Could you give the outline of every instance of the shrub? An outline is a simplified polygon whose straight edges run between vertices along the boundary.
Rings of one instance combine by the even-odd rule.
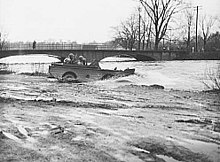
[[[216,71],[213,70],[209,70],[206,74],[207,80],[203,82],[205,85],[209,90],[220,91],[220,64],[219,64]]]

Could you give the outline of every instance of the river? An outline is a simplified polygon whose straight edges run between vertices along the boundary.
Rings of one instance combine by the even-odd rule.
[[[0,71],[15,72],[7,74],[0,73],[0,143],[0,161],[15,160],[28,159],[28,161],[64,161],[77,161],[71,158],[77,157],[81,161],[109,161],[126,161],[130,162],[151,159],[151,161],[200,161],[215,162],[219,161],[220,128],[219,109],[219,92],[201,92],[207,88],[204,83],[208,83],[208,76],[216,74],[220,65],[220,60],[180,61],[137,61],[131,58],[112,57],[106,58],[99,63],[102,69],[118,69],[135,68],[135,74],[126,77],[114,78],[86,83],[60,83],[56,79],[47,77],[49,65],[53,62],[59,62],[57,58],[51,56],[39,54],[40,55],[13,56],[0,59]],[[164,86],[165,90],[144,86],[155,84]],[[47,74],[38,76],[26,75],[36,72]],[[63,132],[53,133],[54,128],[63,128]]]
[[[146,85],[158,84],[163,86],[167,89],[186,90],[203,90],[207,89],[204,83],[209,83],[208,76],[212,74],[216,74],[218,67],[220,64],[220,60],[207,60],[185,61],[137,61],[131,58],[110,57],[102,60],[100,63],[101,68],[106,69],[114,69],[115,67],[122,70],[128,68],[135,68],[135,74],[127,77],[120,78],[94,82],[94,84],[107,86],[110,87],[114,87],[123,84]],[[36,55],[13,56],[9,57],[0,59],[0,63],[3,63],[0,66],[1,69],[5,68],[18,74],[23,73],[29,73],[38,72],[47,74],[49,66],[52,62],[60,61],[57,58],[44,54],[45,55],[40,54]]]

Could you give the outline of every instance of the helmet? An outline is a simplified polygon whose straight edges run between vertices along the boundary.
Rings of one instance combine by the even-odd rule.
[[[85,58],[83,56],[79,56],[79,60],[83,60]]]
[[[67,56],[71,59],[73,59],[75,56],[75,54],[71,53]]]
[[[64,63],[68,63],[72,60],[70,58],[66,58],[64,61]]]

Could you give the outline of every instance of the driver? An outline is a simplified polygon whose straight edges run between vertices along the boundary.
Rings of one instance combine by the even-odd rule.
[[[67,58],[64,59],[64,63],[67,64],[76,64],[77,62],[76,56],[77,58],[76,54],[70,53]]]

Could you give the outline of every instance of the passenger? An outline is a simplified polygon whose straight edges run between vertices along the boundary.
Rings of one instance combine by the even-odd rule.
[[[69,57],[71,61],[70,63],[72,64],[76,64],[77,62],[77,55],[72,53],[71,54],[70,52]]]
[[[69,57],[68,57],[64,59],[64,64],[69,64],[71,61]]]
[[[77,63],[76,54],[70,53],[67,58],[64,59],[64,63],[67,64],[76,64]]]
[[[78,63],[77,61],[78,65],[87,65],[87,62],[85,57],[81,56],[79,56]]]

